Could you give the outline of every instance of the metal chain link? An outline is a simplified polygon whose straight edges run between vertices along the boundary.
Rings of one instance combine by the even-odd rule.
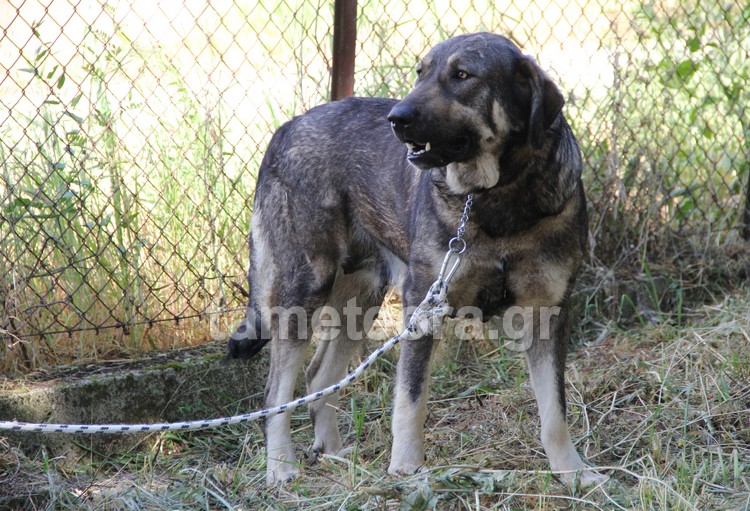
[[[456,236],[451,239],[448,244],[449,249],[446,254],[440,271],[438,277],[438,281],[445,279],[446,281],[451,279],[458,268],[461,259],[461,255],[465,252],[467,245],[464,237],[469,218],[470,211],[473,205],[473,194],[468,194],[460,221],[457,229]],[[446,274],[446,270],[452,262],[453,263]]]
[[[466,243],[464,239],[464,235],[469,218],[469,214],[473,205],[473,194],[468,194],[467,197],[462,215],[457,232],[455,237],[450,240],[448,245],[450,251],[456,254],[462,254],[466,249]]]

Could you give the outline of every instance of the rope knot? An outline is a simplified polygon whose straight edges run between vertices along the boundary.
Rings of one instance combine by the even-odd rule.
[[[433,283],[424,299],[410,317],[406,330],[407,332],[403,339],[410,340],[417,339],[434,333],[438,327],[443,317],[452,310],[447,301],[447,283],[441,279]]]

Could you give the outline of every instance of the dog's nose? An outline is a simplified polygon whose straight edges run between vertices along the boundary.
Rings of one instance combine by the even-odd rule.
[[[394,129],[404,129],[409,127],[413,124],[417,117],[418,113],[416,109],[410,105],[400,102],[393,107],[387,117]]]

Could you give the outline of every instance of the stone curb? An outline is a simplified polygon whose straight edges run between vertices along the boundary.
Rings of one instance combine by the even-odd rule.
[[[171,422],[230,416],[255,410],[261,405],[271,350],[265,349],[249,361],[224,361],[225,343],[216,343],[200,347],[158,353],[143,359],[68,367],[50,372],[0,380],[0,420],[15,420],[30,422],[92,424]],[[129,450],[148,442],[148,438],[158,438],[159,434],[69,435],[57,433],[46,434],[0,431],[0,436],[8,439],[10,445],[21,448],[28,456],[36,456],[44,446],[49,457],[61,456],[71,459],[83,454],[107,455],[115,451]]]

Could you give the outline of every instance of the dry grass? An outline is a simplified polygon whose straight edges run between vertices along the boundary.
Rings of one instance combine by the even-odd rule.
[[[10,509],[327,509],[554,510],[612,509],[663,510],[750,510],[750,293],[742,289],[714,305],[684,310],[682,327],[663,321],[622,329],[611,323],[576,348],[569,361],[569,419],[579,451],[612,477],[606,485],[592,490],[569,492],[549,472],[538,438],[538,420],[522,357],[484,343],[447,346],[445,359],[433,374],[433,395],[427,425],[428,460],[433,470],[427,475],[404,479],[385,475],[390,444],[389,424],[394,358],[382,360],[341,399],[340,423],[345,440],[355,447],[355,454],[347,459],[327,457],[316,461],[304,455],[311,442],[312,428],[304,410],[295,414],[293,422],[304,470],[302,477],[282,488],[264,488],[262,433],[259,424],[185,435],[165,435],[151,452],[133,452],[102,460],[93,455],[73,463],[61,459],[29,458],[4,445],[0,451],[0,502]]]

